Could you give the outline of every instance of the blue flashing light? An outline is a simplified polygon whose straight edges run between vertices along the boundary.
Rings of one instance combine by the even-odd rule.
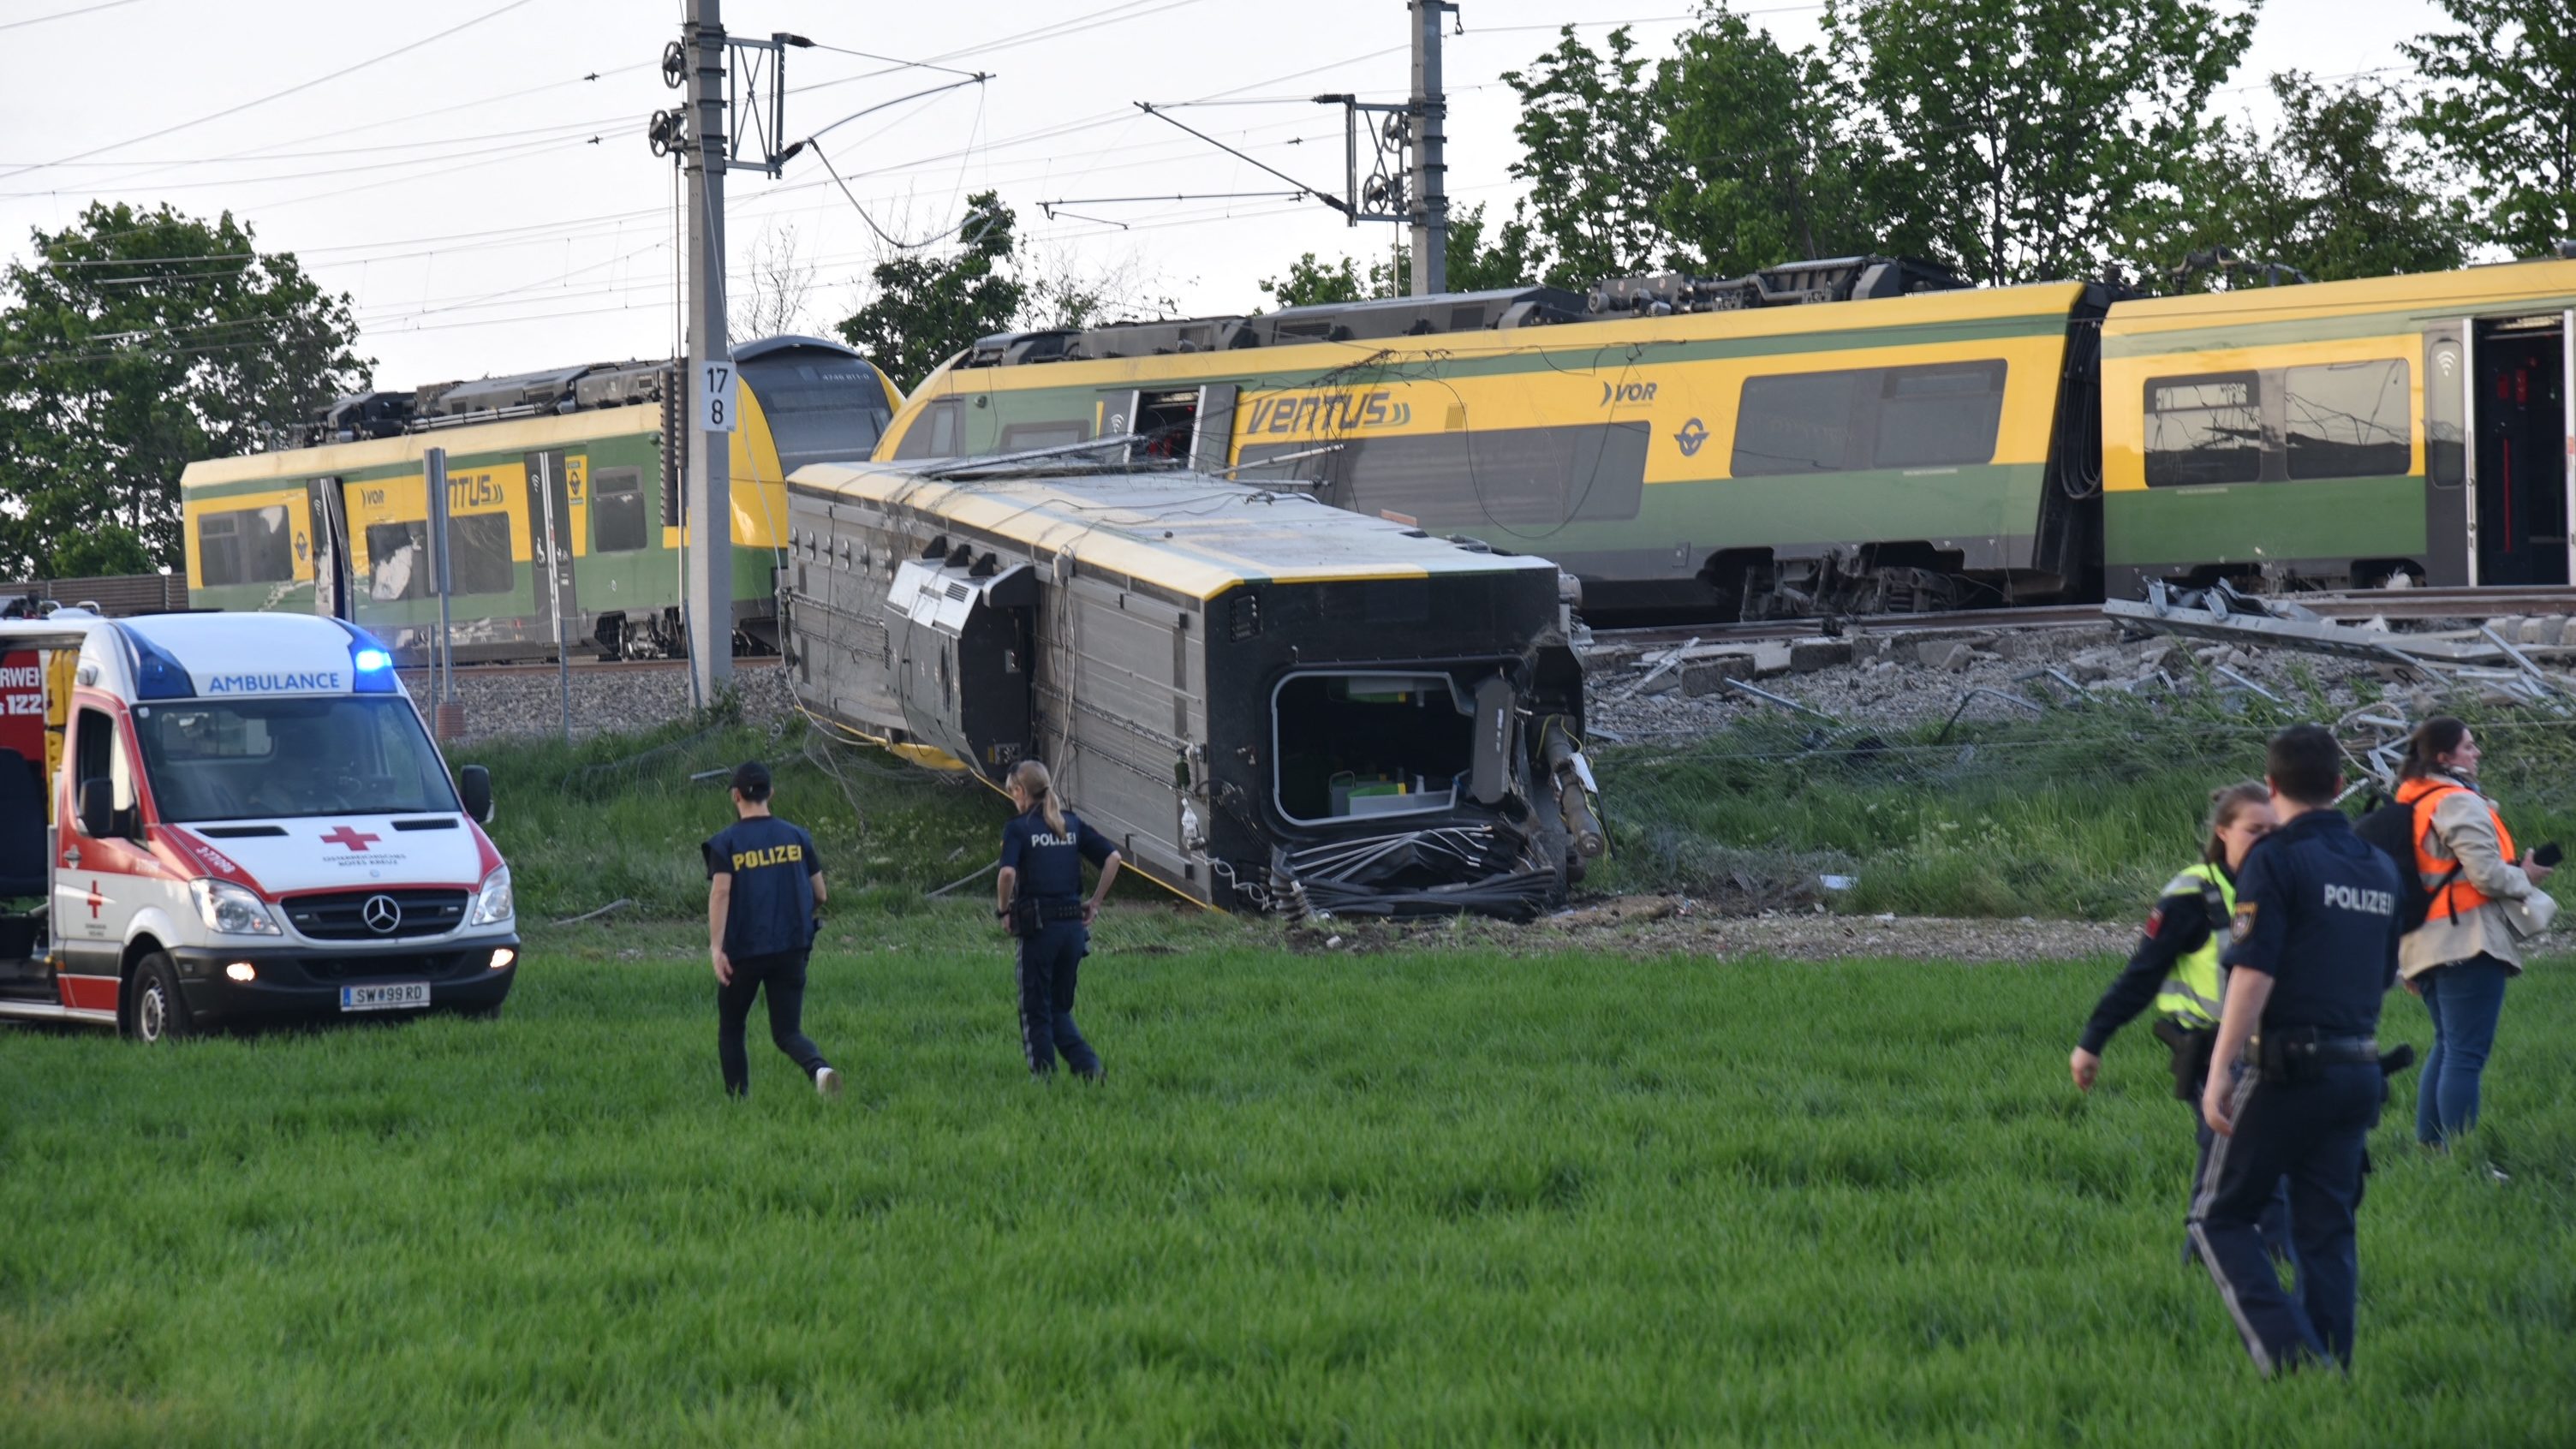
[[[349,637],[352,663],[352,690],[357,693],[398,693],[400,688],[391,652],[369,634],[343,619],[333,619]]]
[[[135,672],[137,698],[141,700],[177,699],[194,698],[196,693],[192,677],[170,654],[130,625],[119,624],[116,629],[129,648]]]

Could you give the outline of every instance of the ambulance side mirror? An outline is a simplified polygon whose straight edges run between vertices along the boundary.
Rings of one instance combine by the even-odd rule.
[[[492,818],[493,808],[491,785],[488,770],[480,765],[464,765],[457,772],[457,782],[465,811],[476,823],[486,823]]]
[[[77,802],[80,828],[89,838],[102,840],[113,838],[115,833],[115,816],[112,781],[98,777],[81,784]]]

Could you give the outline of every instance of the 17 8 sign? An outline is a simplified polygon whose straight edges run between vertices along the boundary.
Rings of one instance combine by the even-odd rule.
[[[710,433],[729,433],[735,430],[736,392],[734,367],[729,359],[712,359],[702,365],[698,394],[701,429]]]

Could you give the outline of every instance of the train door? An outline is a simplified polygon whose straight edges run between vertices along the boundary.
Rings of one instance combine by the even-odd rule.
[[[318,615],[346,620],[351,618],[349,536],[341,479],[325,476],[308,482],[315,591],[315,611]]]
[[[2426,584],[2437,587],[2465,586],[2476,582],[2476,544],[2475,497],[2469,482],[2468,420],[2474,383],[2466,358],[2470,323],[2450,322],[2427,328],[2423,377],[2424,451],[2426,486]]]
[[[2569,541],[2571,512],[2569,358],[2570,318],[2563,314],[2475,323],[2467,405],[2471,423],[2476,583],[2488,585],[2553,585],[2569,583],[2576,552]]]
[[[1224,383],[1195,388],[1157,391],[1118,389],[1103,392],[1099,405],[1102,437],[1127,432],[1137,435],[1124,454],[1126,462],[1175,461],[1201,471],[1221,471],[1229,466],[1238,385]]]
[[[571,505],[565,454],[555,450],[527,454],[526,475],[530,495],[528,511],[535,607],[548,621],[542,631],[558,652],[567,650],[584,637],[575,584]]]

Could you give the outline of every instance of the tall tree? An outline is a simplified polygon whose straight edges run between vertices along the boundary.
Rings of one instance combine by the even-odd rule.
[[[807,324],[807,309],[819,270],[816,264],[802,257],[797,229],[792,224],[767,227],[754,245],[748,260],[747,286],[734,288],[728,297],[729,333],[744,340],[802,332]]]
[[[1525,207],[1530,229],[1545,250],[1547,282],[1579,289],[1606,278],[1658,270],[1675,264],[1675,243],[1658,215],[1657,204],[1672,187],[1675,168],[1660,119],[1662,100],[1656,83],[1627,26],[1609,32],[1606,55],[1594,51],[1567,24],[1557,45],[1527,68],[1502,75],[1519,97],[1524,111],[1514,130],[1524,149],[1509,171],[1531,188]]]
[[[178,482],[188,462],[252,451],[267,428],[299,419],[340,394],[368,386],[372,364],[353,355],[356,330],[349,299],[313,284],[291,253],[258,251],[253,229],[226,213],[212,220],[95,202],[61,232],[33,232],[33,255],[0,273],[0,568],[37,578],[139,572],[183,563]]]
[[[1930,226],[1940,254],[1974,280],[2002,283],[2085,274],[2103,264],[2119,222],[2173,176],[2195,142],[2209,96],[2236,66],[2252,36],[2253,11],[2203,0],[1827,0],[1825,21],[1836,65],[1898,152],[1908,194],[1941,200]]]
[[[2445,84],[2424,102],[2415,122],[2420,131],[2466,164],[2471,196],[2480,208],[2479,238],[2522,255],[2546,254],[2560,240],[2576,239],[2576,10],[2564,0],[2435,0],[2459,29],[2430,34],[2399,46],[2427,78]]]
[[[1671,169],[1665,192],[1654,202],[1659,225],[1694,268],[1717,275],[1738,275],[1789,260],[1878,252],[1920,253],[1930,242],[1893,185],[1883,140],[1854,114],[1848,92],[1812,46],[1792,53],[1723,5],[1711,3],[1677,41],[1677,54],[1658,65],[1656,84]]]
[[[1347,256],[1330,263],[1321,261],[1313,251],[1302,253],[1284,276],[1261,280],[1256,287],[1282,308],[1355,301],[1377,294],[1363,283],[1356,260]]]
[[[925,250],[895,251],[870,269],[873,292],[866,303],[836,327],[840,337],[908,388],[917,386],[936,366],[981,337],[1009,329],[1025,303],[1026,285],[1014,274],[1015,216],[992,190],[970,195],[958,242],[942,255]]]
[[[1163,280],[1137,251],[1101,255],[1089,262],[1070,247],[1056,246],[1021,254],[1014,269],[1026,288],[1016,325],[1031,329],[1081,329],[1124,318],[1175,315],[1178,301],[1162,292]]]
[[[1528,225],[1517,217],[1493,229],[1493,240],[1488,243],[1486,209],[1482,204],[1451,212],[1445,252],[1447,288],[1454,292],[1497,290],[1531,285],[1538,270],[1535,243]],[[1356,259],[1347,256],[1327,264],[1310,251],[1301,255],[1285,276],[1259,281],[1258,289],[1284,307],[1402,296],[1410,291],[1410,248],[1399,244],[1391,259],[1370,262],[1363,271]]]
[[[2188,161],[2173,197],[2139,214],[2139,234],[2127,249],[2148,271],[2172,275],[2175,265],[2196,252],[2206,259],[2222,246],[2252,265],[2281,263],[2317,281],[2455,268],[2465,261],[2470,224],[2464,208],[2440,183],[2422,142],[2405,128],[2407,109],[2394,91],[2365,81],[2333,89],[2292,71],[2271,78],[2281,117],[2271,133],[2215,123]]]

